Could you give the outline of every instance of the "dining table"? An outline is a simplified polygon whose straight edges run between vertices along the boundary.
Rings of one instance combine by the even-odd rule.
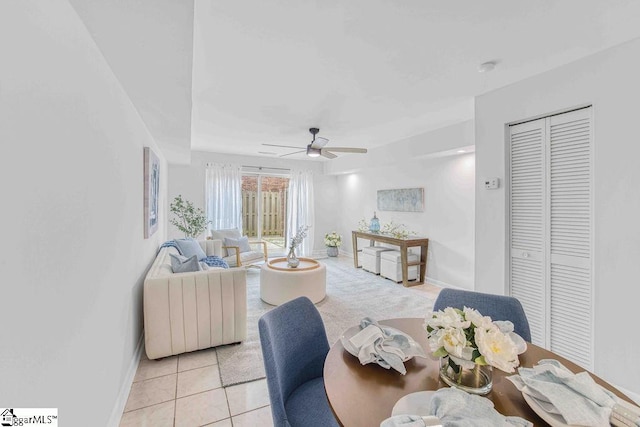
[[[392,416],[393,407],[399,399],[411,393],[422,391],[433,391],[448,386],[439,377],[439,359],[415,357],[405,362],[406,374],[390,369],[386,369],[375,363],[362,365],[358,358],[348,352],[339,339],[330,349],[325,360],[323,375],[326,394],[332,411],[340,424],[345,427],[377,427],[384,420]],[[493,388],[485,397],[491,400],[499,413],[506,416],[518,416],[530,421],[536,426],[550,426],[532,410],[523,398],[522,394],[507,377],[512,374],[493,368]],[[379,321],[380,326],[389,326],[408,334],[427,352],[429,348],[423,318],[397,318]],[[527,342],[527,350],[519,356],[520,366],[531,367],[543,359],[555,359],[573,372],[578,373],[586,370],[574,363],[550,351]],[[596,382],[626,401],[633,403],[631,399],[599,377],[590,373]],[[345,336],[354,335],[352,330],[345,331]]]

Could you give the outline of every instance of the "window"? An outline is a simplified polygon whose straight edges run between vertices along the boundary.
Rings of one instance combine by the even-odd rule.
[[[242,212],[243,234],[257,239],[261,239],[268,242],[270,254],[279,255],[284,255],[285,249],[287,192],[289,183],[289,177],[255,173],[245,173],[242,177]]]

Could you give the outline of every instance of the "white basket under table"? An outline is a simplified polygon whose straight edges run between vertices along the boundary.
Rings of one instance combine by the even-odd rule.
[[[269,304],[275,305],[279,305],[301,296],[307,296],[314,304],[325,298],[326,294],[326,266],[313,259],[307,258],[299,258],[300,262],[299,266],[295,268],[288,267],[286,258],[276,258],[262,265],[260,277],[260,291],[261,299]]]

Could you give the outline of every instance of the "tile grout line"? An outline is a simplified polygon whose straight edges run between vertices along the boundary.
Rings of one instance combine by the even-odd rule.
[[[229,419],[232,427],[233,427],[234,423],[233,421],[233,417],[231,413],[231,410],[229,402],[229,396],[228,396],[226,387],[222,386],[225,395],[225,399],[227,404],[227,406],[229,413]],[[222,381],[220,369],[219,370],[219,375],[221,383],[222,385]],[[216,359],[217,357],[217,348],[216,350]]]
[[[176,383],[174,397],[174,407],[173,422],[171,426],[176,427],[176,423],[177,405],[177,396],[178,386],[179,366],[179,355],[176,361],[176,369],[177,373],[176,374]]]
[[[256,411],[260,409],[267,408],[265,407],[270,407],[270,404],[268,404],[266,405],[257,407],[250,410],[245,411],[232,416],[238,416],[246,414],[250,412]]]
[[[163,401],[148,405],[138,408],[126,411],[126,403],[125,406],[125,410],[123,410],[123,415],[127,413],[146,408],[153,406],[171,401],[171,399],[165,401]],[[158,377],[155,377],[147,379],[140,381],[138,381],[138,383],[150,380],[154,380],[165,377],[168,377],[172,375],[176,375],[176,385],[177,383],[177,374],[168,374],[166,375],[162,375]],[[128,401],[131,396],[131,390],[127,399],[127,403],[129,402]]]

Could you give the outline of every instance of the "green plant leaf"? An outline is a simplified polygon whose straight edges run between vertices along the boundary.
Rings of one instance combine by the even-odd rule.
[[[478,365],[488,365],[488,363],[485,358],[484,356],[479,356],[474,359],[474,363],[475,363]]]
[[[191,202],[183,200],[181,195],[178,195],[170,205],[170,211],[177,217],[171,219],[169,222],[188,237],[194,238],[201,234],[205,230],[211,221],[208,221],[203,211],[199,208],[195,208]]]
[[[446,357],[448,354],[444,347],[441,347],[433,353],[433,356],[438,357]]]

